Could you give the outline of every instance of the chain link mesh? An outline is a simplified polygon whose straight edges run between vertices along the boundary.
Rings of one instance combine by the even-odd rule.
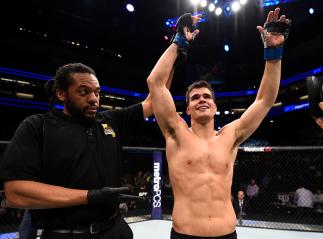
[[[232,200],[237,216],[237,225],[249,227],[254,227],[293,230],[299,230],[323,232],[323,151],[321,147],[275,147],[257,147],[251,148],[245,147],[240,149],[235,163],[232,187]],[[138,148],[124,147],[125,173],[123,179],[123,185],[131,185],[133,194],[151,198],[152,182],[153,177],[152,168],[152,152],[158,150],[164,150],[159,148]],[[2,200],[0,212],[0,239],[16,238],[18,227],[23,215],[24,210],[7,208]],[[151,211],[151,200],[144,202],[131,202],[120,204],[120,209],[129,222],[149,220]],[[163,160],[162,199],[164,218],[170,220],[173,203],[173,196],[167,170],[167,161]],[[243,203],[239,204],[238,196],[239,190],[244,196]],[[5,196],[1,191],[1,200]]]

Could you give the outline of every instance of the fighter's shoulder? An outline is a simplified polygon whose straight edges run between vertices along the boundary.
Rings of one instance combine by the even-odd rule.
[[[181,125],[182,126],[187,129],[189,128],[186,121],[181,117],[180,116],[179,114],[178,116],[178,121]]]
[[[233,121],[225,125],[217,131],[217,135],[226,134],[234,133],[237,126],[238,121],[236,120],[234,121]]]

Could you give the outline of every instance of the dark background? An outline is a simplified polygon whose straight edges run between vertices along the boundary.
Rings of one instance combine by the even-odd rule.
[[[188,85],[196,80],[205,79],[211,83],[216,93],[257,89],[261,79],[264,63],[262,59],[263,47],[256,26],[264,23],[267,13],[276,7],[262,7],[259,0],[250,0],[237,14],[217,16],[201,8],[195,10],[189,0],[139,0],[133,1],[136,10],[132,14],[125,9],[126,3],[131,1],[102,0],[98,1],[85,0],[71,1],[22,1],[2,1],[0,18],[1,22],[0,49],[0,66],[53,76],[57,67],[70,62],[81,62],[94,68],[102,85],[143,93],[147,93],[146,79],[157,60],[169,43],[163,36],[171,37],[173,31],[165,25],[166,19],[176,17],[185,12],[204,11],[207,21],[200,24],[200,34],[190,49],[188,62],[177,69],[171,90],[174,95],[184,95]],[[281,12],[293,21],[293,28],[284,52],[282,80],[293,76],[322,66],[323,40],[322,16],[323,2],[318,0],[297,0],[280,4]],[[250,144],[281,145],[322,145],[322,132],[311,118],[307,108],[289,113],[276,115],[270,114],[251,138]],[[20,84],[0,81],[0,97],[17,98],[17,91],[35,95],[33,101],[47,102],[47,98],[42,89],[43,82],[16,76],[12,76],[1,73],[1,77],[30,81],[33,85],[27,87]],[[0,105],[2,122],[0,130],[0,140],[9,140],[20,121],[30,114],[46,112],[41,110]],[[248,107],[254,99],[255,95],[239,97],[217,97],[217,104],[221,115],[216,117],[216,128],[239,117],[240,113],[224,115],[222,111]],[[165,146],[156,123],[147,123],[146,127],[141,134],[130,136],[126,143],[131,145],[154,146]],[[281,88],[277,102],[282,102],[282,106],[300,103],[299,97],[307,95],[305,78]],[[124,101],[103,99],[102,103],[123,107],[140,101],[141,99],[124,95]],[[185,105],[183,101],[176,101],[178,111],[185,112]],[[225,43],[230,44],[230,52],[225,52],[223,48]],[[307,12],[311,6],[316,12],[312,15]]]

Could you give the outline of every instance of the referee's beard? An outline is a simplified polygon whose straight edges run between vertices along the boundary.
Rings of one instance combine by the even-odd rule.
[[[65,107],[67,111],[72,117],[73,118],[78,120],[86,124],[92,124],[95,122],[96,116],[97,115],[91,116],[87,116],[86,113],[88,106],[81,108],[75,105],[72,101],[67,98],[65,102]]]

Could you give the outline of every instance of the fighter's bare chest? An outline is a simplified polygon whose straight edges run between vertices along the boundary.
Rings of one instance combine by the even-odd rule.
[[[230,159],[231,157],[229,149],[221,143],[213,143],[207,144],[193,144],[189,146],[185,149],[180,150],[177,155],[178,157],[176,161],[179,165],[177,165],[184,169],[192,171],[196,170],[201,171],[209,170],[213,171],[224,170],[228,168],[230,164],[231,160]]]

